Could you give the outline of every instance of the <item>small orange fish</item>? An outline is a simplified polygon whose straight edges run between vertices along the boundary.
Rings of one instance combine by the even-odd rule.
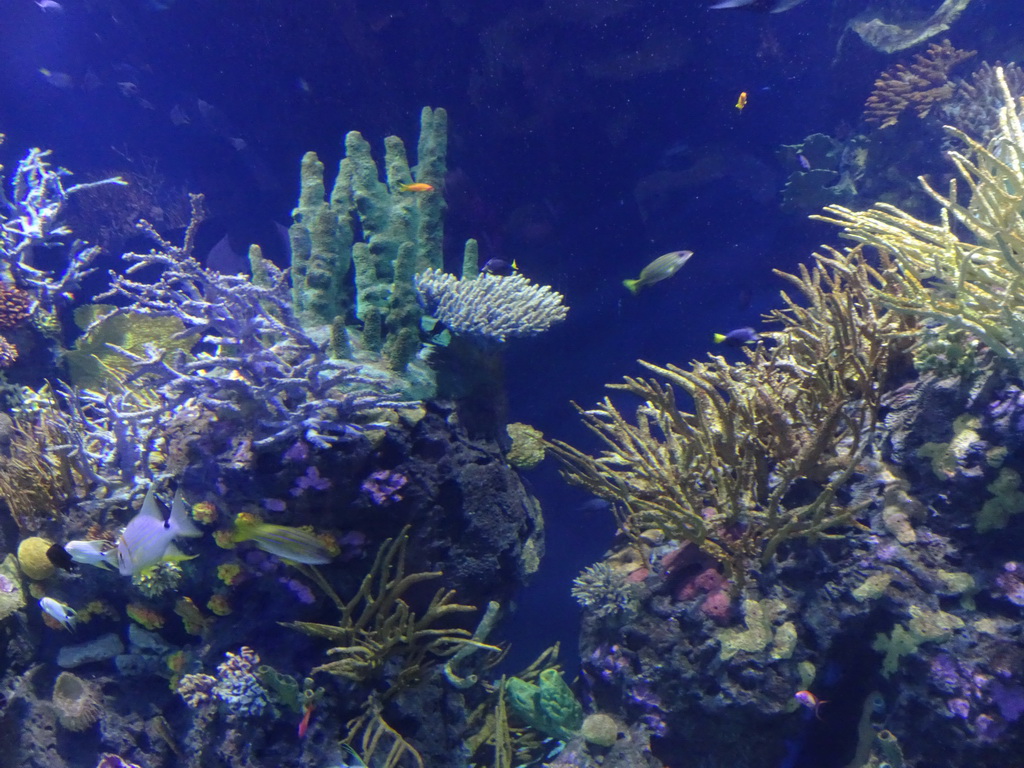
[[[420,182],[408,184],[399,184],[398,187],[399,191],[418,192],[430,192],[434,190],[433,186],[429,184]]]
[[[298,727],[298,736],[300,739],[304,738],[309,726],[311,720],[311,716],[314,709],[315,705],[311,703],[307,703],[304,708],[305,709],[305,713]]]
[[[747,104],[748,96],[747,92],[741,92],[736,103],[735,108],[741,112],[742,112]]]
[[[820,707],[829,702],[828,701],[819,699],[815,694],[807,690],[803,690],[794,694],[794,698],[803,706],[813,710],[816,717],[820,720],[821,718],[819,712]]]

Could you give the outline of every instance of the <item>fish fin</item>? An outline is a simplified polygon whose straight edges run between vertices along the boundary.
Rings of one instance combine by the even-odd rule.
[[[172,542],[165,550],[160,562],[180,562],[195,559],[199,555],[186,555]]]
[[[152,483],[148,489],[141,508],[138,514],[153,518],[163,523],[165,520],[165,516],[156,498],[155,491],[155,483]]]
[[[175,494],[172,504],[170,516],[170,524],[175,536],[192,537],[199,537],[203,535],[202,531],[195,526],[190,519],[183,498],[179,489]]]
[[[727,339],[726,335],[719,333],[713,333],[713,339],[715,343],[722,343]]]
[[[637,295],[639,288],[638,286],[639,280],[633,279],[627,279],[622,281],[624,286],[629,290],[632,295]]]
[[[727,9],[744,7],[752,4],[755,0],[720,0],[722,1],[710,6],[710,9]]]
[[[356,760],[356,764],[355,768],[367,768],[366,764],[357,752],[347,743],[342,743],[341,746],[346,751]]]
[[[772,13],[780,13],[788,10],[800,4],[804,0],[783,0],[778,7],[775,8],[770,11]]]

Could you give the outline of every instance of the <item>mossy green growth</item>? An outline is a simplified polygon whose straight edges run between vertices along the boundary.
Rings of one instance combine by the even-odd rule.
[[[506,429],[512,443],[506,457],[510,465],[520,469],[531,469],[537,466],[545,457],[545,446],[543,433],[531,426],[523,423],[516,422],[507,425]]]
[[[296,714],[302,714],[308,706],[315,704],[324,695],[325,689],[321,687],[316,687],[312,678],[305,678],[301,687],[295,677],[280,672],[268,665],[261,665],[257,670],[257,677],[269,690],[277,702]]]
[[[1004,528],[1008,523],[1010,516],[1024,511],[1024,492],[1021,488],[1021,477],[1018,472],[1008,467],[1003,467],[994,481],[987,486],[987,490],[994,495],[988,499],[976,515],[975,524],[976,530],[981,533]]]
[[[892,575],[886,572],[871,574],[861,585],[852,590],[852,596],[859,602],[864,602],[876,599],[884,594],[892,579]]]
[[[966,458],[967,454],[974,444],[980,441],[977,430],[981,424],[977,418],[968,414],[963,414],[953,421],[953,437],[949,443],[941,443],[933,442],[925,444],[918,449],[917,453],[921,456],[930,460],[933,471],[938,478],[947,479],[956,473],[961,462]]]
[[[79,328],[86,332],[64,356],[68,366],[71,380],[77,387],[101,390],[118,386],[125,376],[135,369],[129,357],[117,348],[136,355],[144,355],[146,344],[152,344],[163,350],[175,350],[190,351],[195,342],[194,338],[180,339],[175,337],[184,331],[184,324],[177,317],[158,317],[131,312],[112,315],[116,307],[112,305],[90,304],[75,309],[74,318]]]
[[[916,606],[910,607],[911,619],[906,625],[896,625],[890,635],[877,634],[871,648],[883,654],[882,675],[887,678],[897,671],[900,659],[904,656],[915,654],[921,645],[931,642],[941,642],[950,638],[954,632],[965,627],[964,622],[956,616],[939,610],[933,611]]]
[[[8,554],[0,564],[0,622],[26,606],[17,557],[13,554]]]
[[[512,708],[528,725],[546,735],[567,741],[578,733],[584,723],[582,706],[556,669],[545,669],[539,674],[537,685],[514,677],[508,680],[506,687],[507,701]]]
[[[717,636],[721,644],[720,659],[729,660],[739,652],[756,653],[763,650],[775,641],[775,634],[772,625],[775,617],[783,615],[785,611],[784,601],[770,599],[759,601],[749,599],[743,602],[745,629],[728,628],[718,631]],[[784,635],[780,640],[780,647],[785,647],[786,640]]]

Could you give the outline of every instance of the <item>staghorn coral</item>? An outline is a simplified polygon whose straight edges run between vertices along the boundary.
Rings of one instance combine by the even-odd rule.
[[[568,309],[563,303],[563,296],[549,287],[536,285],[519,273],[508,276],[485,274],[461,279],[439,270],[429,269],[415,277],[415,286],[428,313],[434,316],[452,332],[490,341],[502,343],[511,338],[537,335],[565,319]]]
[[[236,419],[253,433],[252,444],[257,449],[300,437],[318,447],[326,447],[362,429],[359,421],[374,409],[404,407],[406,403],[387,395],[387,382],[358,364],[329,357],[326,343],[318,343],[303,330],[293,311],[287,273],[252,253],[253,268],[260,278],[222,274],[201,267],[192,255],[196,228],[201,218],[201,197],[194,196],[193,217],[181,247],[164,240],[146,221],[139,226],[157,245],[148,254],[125,254],[131,264],[124,275],[114,273],[112,288],[99,299],[116,296],[131,304],[104,317],[104,323],[127,312],[140,312],[154,317],[179,318],[186,328],[173,338],[193,340],[201,349],[194,356],[149,345],[143,356],[115,346],[135,367],[124,383],[144,382],[164,399],[166,410],[175,411],[189,402],[211,410],[221,419]],[[145,267],[157,267],[161,272],[154,283],[137,282],[129,276]]]
[[[72,731],[84,731],[97,722],[103,710],[101,689],[97,685],[69,672],[63,672],[57,677],[52,694],[52,702],[57,714],[58,721],[66,729]]]
[[[913,109],[918,118],[924,118],[938,105],[952,97],[955,85],[949,79],[950,71],[958,64],[975,55],[976,51],[969,51],[953,48],[948,39],[939,44],[932,43],[924,53],[916,54],[910,64],[900,63],[882,73],[875,83],[874,88],[865,105],[865,120],[885,128],[896,124],[907,109]]]
[[[367,735],[380,728],[397,746],[406,743],[381,717],[382,708],[422,679],[439,660],[453,655],[462,648],[471,647],[499,650],[478,640],[466,629],[449,626],[450,617],[477,610],[471,606],[456,603],[454,591],[439,589],[421,614],[416,614],[404,598],[406,592],[419,583],[442,577],[440,572],[405,573],[405,556],[409,531],[407,526],[399,535],[384,542],[355,595],[344,603],[322,579],[317,579],[342,614],[334,625],[305,622],[291,622],[283,624],[315,637],[325,638],[338,645],[327,652],[336,659],[313,669],[313,673],[326,672],[356,683],[377,685],[382,692],[369,698],[359,714],[347,724],[346,742],[351,743],[362,733],[364,746],[375,741]]]
[[[609,388],[637,395],[642,403],[630,422],[607,396],[595,409],[576,408],[603,445],[603,452],[594,457],[558,440],[548,445],[564,465],[563,478],[623,507],[622,522],[634,536],[650,527],[693,543],[724,566],[726,575],[741,589],[748,568],[769,561],[786,539],[827,537],[830,529],[850,523],[858,509],[837,496],[872,441],[888,371],[902,350],[903,320],[869,300],[870,288],[886,281],[857,250],[841,253],[830,249],[827,255],[816,254],[817,266],[786,278],[805,295],[806,306],[783,294],[787,307],[770,315],[783,329],[767,335],[775,345],[748,349],[746,363],[731,364],[718,355],[685,369],[672,365],[662,367],[640,361],[659,378],[631,379]],[[683,412],[676,404],[676,387],[694,400],[694,413]]]
[[[34,147],[20,162],[11,180],[9,194],[0,189],[0,275],[31,295],[43,313],[51,314],[70,300],[83,279],[93,271],[90,265],[99,253],[99,248],[75,240],[69,247],[65,241],[73,232],[62,223],[69,198],[86,190],[110,184],[126,184],[120,177],[73,185],[65,188],[63,179],[72,174],[64,168],[53,168],[48,159],[51,153]],[[3,169],[0,165],[0,180]]]
[[[1000,132],[987,147],[951,126],[946,130],[968,148],[965,152],[946,152],[959,176],[951,181],[948,196],[939,194],[921,177],[922,187],[941,208],[939,224],[926,223],[889,204],[879,203],[867,211],[853,211],[841,206],[829,206],[819,219],[842,227],[841,236],[879,249],[893,258],[889,282],[873,286],[870,295],[893,309],[924,321],[937,334],[955,343],[958,332],[966,335],[1020,368],[1024,360],[1024,264],[1020,261],[1024,248],[1024,137],[1017,106],[1001,68],[995,71],[1005,103],[1000,115]],[[970,200],[964,204],[959,198],[960,183],[969,190]],[[969,234],[969,241],[956,232],[954,226]]]

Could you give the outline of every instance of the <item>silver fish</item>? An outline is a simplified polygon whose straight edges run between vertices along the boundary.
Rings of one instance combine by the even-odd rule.
[[[117,559],[119,572],[125,576],[133,576],[169,557],[181,558],[181,554],[173,544],[173,540],[179,536],[196,537],[203,535],[189,520],[180,491],[175,495],[169,516],[166,520],[156,500],[153,484],[151,485],[139,512],[127,525],[117,541]]]
[[[741,8],[747,10],[760,12],[779,13],[789,10],[805,0],[722,0],[709,8],[714,9],[726,9]]]
[[[642,288],[649,286],[673,276],[693,255],[692,251],[682,250],[667,253],[655,259],[644,267],[637,279],[628,279],[623,281],[623,285],[635,296]]]
[[[49,597],[44,597],[39,602],[40,608],[47,614],[66,628],[71,631],[76,621],[76,612],[67,605]]]
[[[115,555],[116,545],[108,541],[101,540],[76,540],[68,542],[64,545],[64,549],[74,562],[106,569],[113,569],[113,562]]]

